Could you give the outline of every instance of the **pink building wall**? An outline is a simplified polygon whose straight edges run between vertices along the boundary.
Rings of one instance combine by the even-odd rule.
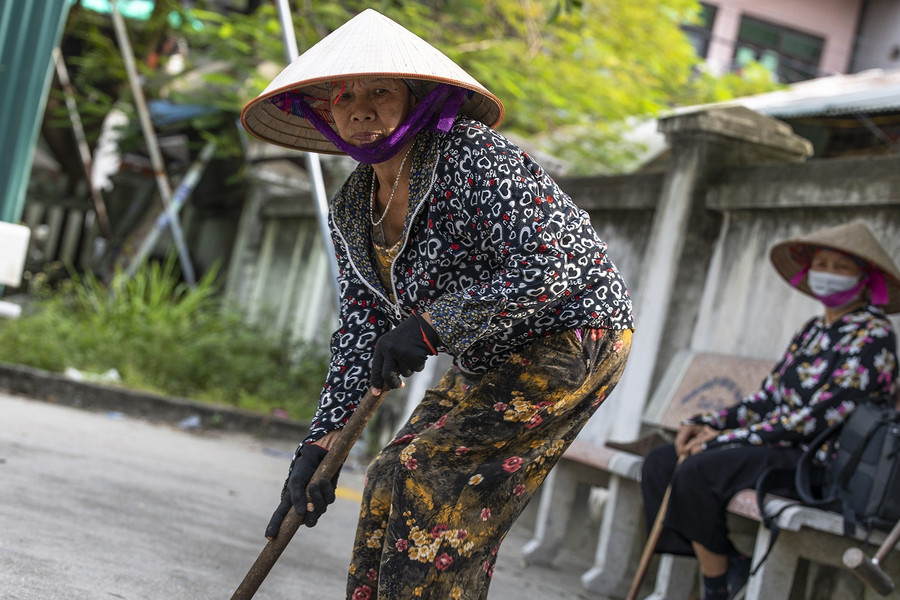
[[[742,14],[825,39],[819,67],[821,74],[846,73],[850,70],[858,21],[862,0],[702,0],[708,4],[718,7],[707,57],[707,64],[712,72],[720,74],[730,70]]]

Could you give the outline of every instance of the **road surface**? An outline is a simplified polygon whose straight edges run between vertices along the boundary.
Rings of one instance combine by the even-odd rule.
[[[231,433],[197,433],[125,416],[117,412],[96,412],[0,393],[0,600],[228,600],[264,545],[263,531],[277,501],[294,443]],[[360,466],[348,462],[341,475],[338,500],[314,529],[301,528],[254,598],[262,600],[338,600],[344,598],[344,579],[354,532],[363,474]],[[578,577],[589,565],[593,548],[577,560],[563,560],[559,568],[523,567],[519,548],[530,538],[523,525],[516,525],[501,549],[489,600],[571,599],[604,600],[582,589]]]

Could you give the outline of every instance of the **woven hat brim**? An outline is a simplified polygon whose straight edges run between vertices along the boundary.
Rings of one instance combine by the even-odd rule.
[[[339,155],[344,153],[338,149],[303,117],[284,112],[268,100],[286,91],[293,90],[315,97],[327,97],[329,93],[328,84],[336,78],[330,77],[324,82],[305,82],[302,87],[294,85],[264,93],[246,105],[241,114],[241,121],[246,130],[258,139],[281,146],[306,151]],[[363,73],[350,75],[340,75],[338,79],[347,80],[385,77],[423,80],[454,85],[475,92],[471,97],[466,99],[460,108],[459,114],[469,117],[492,127],[496,126],[502,118],[502,103],[486,90],[474,89],[456,80],[423,77],[417,74],[385,73]]]
[[[888,303],[882,307],[886,313],[900,312],[900,270],[866,225],[859,220],[850,223],[827,228],[780,242],[774,245],[770,251],[770,259],[777,272],[788,282],[799,272],[808,266],[815,249],[823,247],[832,248],[856,257],[878,268],[883,275],[888,293]],[[815,298],[805,279],[796,288]]]
[[[273,144],[301,150],[331,154],[343,154],[304,118],[281,110],[269,99],[290,90],[317,98],[329,98],[328,84],[334,81],[369,78],[394,78],[415,79],[458,86],[469,91],[459,113],[495,128],[503,118],[503,106],[499,99],[441,52],[403,27],[372,9],[367,9],[324,38],[296,59],[277,76],[258,97],[250,101],[242,110],[241,121],[246,130],[255,137]]]

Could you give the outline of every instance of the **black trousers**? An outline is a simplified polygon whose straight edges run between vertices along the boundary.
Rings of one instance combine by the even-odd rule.
[[[654,522],[667,487],[671,480],[672,486],[668,508],[656,552],[680,555],[694,555],[691,542],[698,542],[712,552],[728,555],[735,550],[729,538],[726,519],[727,504],[741,489],[754,488],[759,477],[769,467],[795,467],[802,453],[800,449],[744,445],[707,450],[686,458],[676,471],[677,457],[673,445],[665,445],[650,451],[643,464],[641,484],[648,532]]]

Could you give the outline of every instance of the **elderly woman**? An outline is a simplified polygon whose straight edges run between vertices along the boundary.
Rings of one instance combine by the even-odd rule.
[[[647,521],[653,523],[669,480],[673,488],[656,552],[697,556],[704,580],[704,600],[734,598],[748,578],[751,561],[732,546],[726,525],[726,508],[735,493],[752,487],[769,467],[794,468],[805,445],[830,425],[844,420],[859,402],[891,396],[898,376],[896,336],[884,312],[900,312],[900,271],[864,224],[857,222],[822,230],[775,245],[771,252],[771,260],[781,275],[798,289],[822,302],[823,314],[808,321],[793,338],[759,391],[724,411],[697,415],[680,426],[674,444],[653,449],[644,461],[642,483]],[[678,455],[687,457],[676,470]]]
[[[409,419],[369,466],[346,595],[354,599],[476,599],[485,598],[501,541],[555,463],[618,381],[629,351],[633,325],[630,299],[622,279],[587,217],[532,158],[491,128],[502,118],[502,105],[493,95],[433,47],[373,10],[364,11],[295,60],[242,114],[248,131],[267,141],[306,150],[348,154],[361,163],[330,203],[329,222],[340,272],[340,323],[331,340],[331,365],[309,433],[295,454],[281,501],[266,532],[271,539],[291,506],[312,526],[333,498],[332,481],[308,481],[368,388],[376,394],[402,385],[401,377],[422,369],[428,357],[446,351],[454,363],[435,388],[427,391]]]

